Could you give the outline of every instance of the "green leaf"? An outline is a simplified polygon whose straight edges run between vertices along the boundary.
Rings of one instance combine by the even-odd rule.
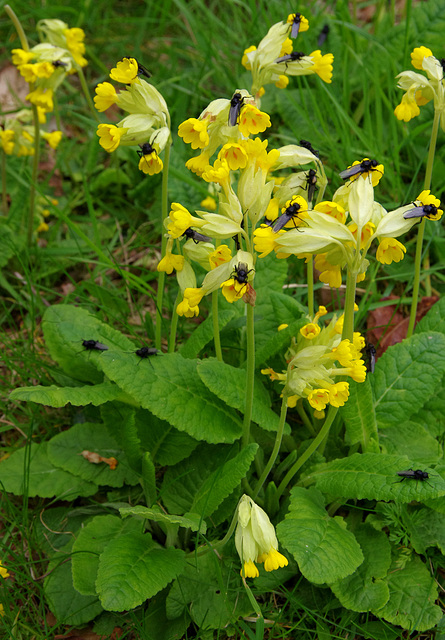
[[[59,387],[54,385],[46,386],[23,387],[13,390],[10,395],[11,400],[31,401],[44,405],[58,408],[65,406],[70,403],[74,406],[84,406],[91,404],[98,406],[112,400],[123,400],[128,397],[119,387],[108,382],[104,382],[96,385],[87,385],[79,387]]]
[[[93,595],[97,597],[95,585],[99,563],[99,557],[111,540],[133,532],[141,532],[142,523],[134,519],[125,521],[115,515],[100,515],[93,518],[78,534],[72,548],[72,571],[73,583],[76,590],[83,595]]]
[[[128,460],[130,466],[137,474],[141,473],[142,466],[141,461],[143,453],[140,440],[139,440],[137,427],[135,423],[135,409],[124,404],[114,402],[105,404],[101,408],[101,416],[108,432],[114,441],[118,441]]]
[[[130,533],[119,537],[111,541],[100,556],[96,586],[102,604],[105,609],[111,611],[122,611],[134,608],[163,589],[167,584],[183,571],[185,560],[185,553],[181,550],[170,547],[166,549],[157,547],[148,534]]]
[[[445,555],[445,514],[437,512],[429,508],[421,507],[411,512],[411,517],[407,524],[407,528],[409,533],[410,542],[417,553],[424,555],[426,551],[429,547],[438,547],[443,555]]]
[[[79,423],[74,425],[69,429],[53,437],[48,444],[48,458],[52,464],[81,478],[86,481],[95,483],[99,485],[108,485],[112,487],[121,487],[125,483],[133,485],[138,484],[138,477],[130,468],[126,457],[121,448],[109,435],[105,426],[101,424]],[[118,462],[116,469],[111,469],[109,465],[104,462],[96,464],[89,461],[81,455],[82,451],[94,452],[106,458],[114,457]]]
[[[182,514],[189,512],[206,518],[213,513],[222,502],[239,484],[246,475],[259,445],[251,443],[234,457],[228,458],[235,452],[234,448],[211,447],[207,445],[201,445],[188,460],[167,470],[163,478],[162,499],[170,512]],[[220,463],[226,459],[225,463]]]
[[[445,298],[441,298],[437,303],[435,303],[425,316],[418,322],[415,328],[415,333],[429,332],[434,331],[445,333]]]
[[[438,589],[435,581],[429,570],[418,557],[413,557],[402,569],[396,565],[390,570],[386,579],[390,593],[390,598],[384,607],[372,612],[379,617],[410,631],[422,632],[432,628],[442,619],[442,610],[434,603],[438,596]]]
[[[214,333],[213,328],[213,317],[209,316],[200,324],[196,328],[186,342],[182,345],[179,352],[183,358],[195,358],[207,343],[208,344],[213,338]],[[236,311],[233,309],[229,309],[225,310],[220,310],[218,314],[218,321],[220,332],[236,315]]]
[[[410,456],[414,451],[416,456],[416,461],[420,466],[433,464],[438,462],[442,457],[442,452],[441,447],[437,440],[429,434],[426,428],[416,422],[408,421],[402,424],[385,426],[380,428],[380,441],[385,453]]]
[[[445,414],[444,410],[445,404],[445,377],[444,377],[441,384],[434,397],[430,398],[427,405],[423,407],[419,413],[413,415],[411,419],[417,423],[423,424],[428,433],[435,437],[440,438],[445,434]]]
[[[166,613],[166,607],[167,589],[165,591],[156,595],[150,602],[144,614],[144,619],[145,627],[144,632],[146,640],[177,640],[180,638],[187,638],[186,632],[191,621],[188,612],[184,611],[182,615],[173,620],[168,620]]]
[[[294,557],[298,563],[301,573],[310,581],[317,584],[332,583],[342,579],[354,572],[357,567],[363,562],[363,555],[353,534],[346,529],[343,519],[339,517],[332,518],[326,513],[323,497],[320,492],[313,488],[308,490],[298,487],[294,487],[291,492],[289,511],[284,520],[277,526],[277,533],[279,541]]]
[[[445,335],[437,332],[416,334],[401,343],[391,346],[377,362],[375,371],[371,379],[375,400],[375,410],[378,423],[396,424],[407,420],[423,406],[434,396],[436,388],[440,385],[445,369]]]
[[[197,439],[212,443],[232,442],[241,436],[242,426],[238,416],[214,395],[209,392],[198,376],[196,361],[183,358],[178,354],[169,354],[138,364],[134,355],[110,350],[102,354],[100,362],[101,367],[108,377],[129,393],[145,408],[182,431]]]
[[[167,422],[158,418],[147,410],[141,409],[136,412],[136,424],[140,440],[144,449],[149,451],[152,459],[163,466],[172,466],[176,464],[189,456],[199,444],[199,441],[194,439],[186,433],[178,430]]]
[[[29,453],[29,469],[28,465],[28,453],[27,448],[19,449],[8,458],[0,463],[0,482],[4,491],[17,495],[21,495],[26,492],[29,497],[37,496],[46,498],[53,497],[66,500],[73,500],[79,496],[91,496],[97,491],[97,485],[86,481],[53,465],[49,458],[47,450],[48,443],[31,443]],[[23,476],[26,469],[26,477]]]
[[[251,614],[252,608],[242,588],[238,572],[231,571],[229,566],[225,563],[220,561],[213,552],[188,560],[183,573],[174,583],[167,598],[166,605],[167,618],[175,619],[188,610],[193,620],[200,629],[221,629],[234,622],[241,616]]]
[[[47,576],[44,582],[44,589],[49,608],[56,617],[58,622],[75,626],[82,625],[91,620],[101,613],[103,609],[97,596],[85,596],[80,594],[73,586],[71,561],[68,554],[74,541],[71,541],[64,549],[65,553],[59,552],[50,562],[47,569]]]
[[[281,323],[277,321],[277,316],[274,308],[273,315],[273,326],[267,327],[266,332],[267,340],[262,339],[256,351],[255,358],[257,365],[266,364],[270,358],[279,352],[285,353],[289,347],[292,337],[298,334],[301,327],[308,322],[307,318],[302,318],[302,313],[301,306],[288,296],[272,292],[270,297],[273,304],[284,299],[293,301],[297,306],[293,312],[299,317],[295,320],[293,316],[287,321],[288,327],[278,332],[278,327]],[[260,330],[260,327],[256,327],[255,331]]]
[[[404,480],[396,474],[400,471],[418,468],[418,464],[409,461],[408,457],[395,455],[368,453],[362,454],[356,453],[348,457],[336,460],[316,466],[306,479],[315,480],[318,489],[334,497],[365,499],[371,499],[401,502],[421,501],[445,495],[445,481],[440,477],[431,477],[428,482],[411,479]],[[425,470],[434,476],[435,472],[427,468]]]
[[[365,382],[360,384],[353,381],[349,382],[349,396],[348,400],[344,406],[340,408],[340,413],[345,423],[347,442],[351,445],[361,443],[363,452],[370,451],[378,451],[378,445],[379,439],[373,401],[372,391],[368,376]]]
[[[57,362],[65,372],[75,379],[95,383],[102,382],[103,376],[97,369],[97,364],[104,352],[86,351],[82,345],[82,341],[88,339],[94,339],[106,345],[110,348],[117,348],[127,350],[134,350],[134,346],[123,334],[103,323],[84,309],[70,305],[59,304],[48,308],[43,317],[42,326],[46,344],[52,358]]]
[[[148,508],[141,506],[135,506],[133,507],[123,507],[119,509],[120,513],[123,518],[127,517],[131,515],[158,522],[169,524],[176,524],[182,527],[189,528],[193,531],[198,531],[203,534],[205,534],[207,529],[206,524],[199,515],[190,513],[185,517],[174,515],[170,515],[164,512],[158,507]]]
[[[14,238],[14,233],[8,225],[4,223],[0,223],[0,268],[5,266],[8,262],[11,257],[17,253],[17,249]]]
[[[354,533],[364,555],[364,560],[354,573],[340,581],[329,586],[344,607],[359,612],[364,612],[380,608],[385,605],[389,598],[389,591],[387,583],[381,579],[386,576],[391,563],[391,548],[386,534],[375,530],[368,525],[364,524],[355,529]]]
[[[231,407],[239,410],[243,412],[245,407],[245,394],[246,374],[245,370],[236,368],[222,362],[212,359],[198,361],[198,374],[206,387]],[[254,392],[254,397],[252,411],[252,420],[264,429],[268,431],[277,431],[279,422],[279,417],[270,407],[265,398],[265,390],[260,381],[255,385]],[[287,424],[285,433],[290,433],[290,428]]]

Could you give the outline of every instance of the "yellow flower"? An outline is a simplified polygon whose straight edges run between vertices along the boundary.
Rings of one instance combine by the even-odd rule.
[[[319,203],[314,206],[314,210],[319,211],[326,214],[331,216],[343,224],[345,223],[346,219],[346,213],[344,208],[337,203],[333,201],[324,201]]]
[[[286,22],[292,25],[292,27],[295,25],[298,26],[298,30],[296,34],[291,37],[295,37],[300,32],[306,32],[309,28],[309,23],[307,19],[303,15],[299,13],[292,13],[288,15]],[[292,29],[291,34],[295,33],[293,28]]]
[[[107,82],[99,83],[95,89],[96,95],[94,98],[95,107],[99,112],[103,112],[111,106],[115,104],[118,96],[114,87],[111,83]]]
[[[293,42],[291,38],[287,37],[285,41],[282,43],[280,52],[279,57],[282,57],[291,53],[293,49]]]
[[[201,120],[194,118],[190,118],[181,124],[178,129],[178,134],[187,144],[191,144],[192,149],[201,149],[205,147],[209,144],[209,136],[207,132],[208,120],[205,119]]]
[[[226,161],[230,169],[233,170],[242,169],[246,167],[248,159],[248,155],[242,146],[238,143],[226,143],[221,149],[218,155],[218,159],[221,161]]]
[[[55,68],[51,62],[45,61],[46,62],[41,62],[33,65],[35,74],[37,78],[50,78],[54,72]]]
[[[118,127],[114,125],[108,124],[99,124],[96,133],[100,138],[99,143],[106,151],[110,153],[116,150],[119,146],[121,137],[127,132],[127,128]]]
[[[394,238],[383,238],[378,247],[376,254],[376,258],[380,263],[385,264],[390,264],[393,262],[400,262],[404,257],[405,252],[406,254],[406,249],[404,245]]]
[[[247,104],[241,109],[238,126],[240,131],[246,138],[252,134],[254,135],[264,131],[272,125],[268,114],[259,110],[258,108],[251,104]]]
[[[11,53],[12,53],[12,63],[17,66],[29,63],[36,55],[31,51],[26,51],[22,49],[13,49]]]
[[[313,339],[319,335],[321,330],[319,326],[317,324],[313,323],[309,323],[305,325],[300,329],[300,334],[305,338],[309,340]]]
[[[288,327],[288,324],[284,323],[283,323],[279,325],[277,329],[278,332],[283,330]]]
[[[37,228],[37,233],[49,231],[49,227],[47,223],[43,222],[41,222],[39,226]]]
[[[359,360],[354,363],[352,367],[345,371],[352,377],[354,381],[360,383],[365,381],[367,372],[366,367],[363,360]]]
[[[319,280],[333,288],[337,288],[341,287],[342,281],[341,267],[337,265],[330,264],[326,258],[326,254],[319,254],[315,256],[314,265],[317,270],[320,271]]]
[[[2,603],[0,603],[0,617],[3,617],[5,615],[4,611],[4,607]]]
[[[251,70],[251,65],[248,59],[247,54],[256,50],[256,46],[253,45],[244,50],[244,51],[241,63],[247,70]]]
[[[42,135],[43,139],[45,139],[48,143],[51,148],[56,149],[60,142],[63,136],[62,132],[60,131],[56,131],[49,133],[43,132]]]
[[[183,256],[167,253],[160,261],[157,266],[157,271],[161,272],[165,272],[170,275],[174,270],[178,272],[183,269],[184,261],[185,260]]]
[[[13,153],[15,142],[14,143],[15,134],[13,130],[0,130],[0,138],[3,150],[7,155],[11,155]]]
[[[259,576],[259,571],[253,561],[249,561],[244,563],[244,577],[249,578],[255,578]]]
[[[37,78],[35,71],[35,66],[37,65],[27,63],[19,66],[18,68],[20,75],[24,78],[26,82],[31,83],[35,82]]]
[[[0,564],[0,576],[4,579],[8,578],[10,575],[7,569]]]
[[[328,83],[332,83],[333,63],[334,56],[330,53],[322,55],[320,50],[316,50],[310,54],[313,62],[313,66],[311,68],[312,72],[316,73],[324,82]]]
[[[222,289],[222,293],[228,302],[232,303],[242,298],[244,294],[248,291],[249,283],[241,282],[241,283],[235,278],[231,278],[220,285],[220,287]]]
[[[293,396],[288,396],[287,400],[287,404],[288,408],[295,408],[295,407],[297,404],[299,397],[296,395],[291,395]]]
[[[85,35],[84,31],[80,28],[70,28],[63,31],[65,36],[68,48],[74,59],[76,63],[83,67],[87,65],[87,60],[82,56],[85,52],[85,46],[83,42]]]
[[[159,156],[154,148],[151,153],[147,154],[141,155],[138,165],[138,168],[145,174],[152,175],[157,174],[161,172],[163,168],[163,163]]]
[[[224,244],[220,244],[209,256],[209,260],[211,268],[211,270],[231,260],[232,256],[230,248]]]
[[[201,177],[206,169],[209,165],[209,154],[206,152],[204,152],[199,155],[191,158],[185,164],[186,168]]]
[[[208,165],[201,175],[202,178],[207,182],[216,182],[222,186],[229,181],[230,172],[230,168],[226,160],[221,160],[217,158],[214,163],[214,165]]]
[[[125,84],[131,84],[137,80],[138,80],[138,72],[139,68],[136,59],[132,58],[128,58],[124,57],[121,61],[117,62],[116,67],[110,71],[110,78],[118,82]]]
[[[48,88],[39,87],[28,94],[25,98],[33,104],[41,108],[47,112],[52,111],[54,107],[53,102],[53,90]]]
[[[272,198],[269,203],[266,210],[264,217],[270,222],[271,222],[275,221],[278,217],[279,213],[279,202],[276,198]]]
[[[436,208],[437,212],[435,213],[430,213],[426,216],[430,220],[439,220],[443,214],[443,210],[440,209],[440,200],[433,195],[429,190],[423,190],[420,194],[416,200],[420,202],[424,206],[432,205]]]
[[[286,557],[280,553],[276,549],[272,549],[267,553],[263,554],[256,559],[258,563],[264,562],[264,567],[267,572],[282,568],[288,565],[288,561]]]
[[[205,199],[200,202],[200,206],[201,206],[211,211],[215,211],[217,208],[217,204],[214,198],[208,195]]]
[[[254,234],[254,244],[255,250],[260,254],[259,257],[262,258],[266,256],[277,248],[276,238],[286,232],[282,230],[274,232],[271,226],[262,224],[259,228],[255,229]]]
[[[275,86],[280,89],[283,89],[287,87],[289,83],[289,78],[285,75],[280,75],[278,80],[275,82]]]
[[[177,314],[182,316],[189,317],[197,316],[199,313],[199,304],[204,294],[201,288],[186,288],[184,292],[184,297],[182,302],[178,304],[176,310]]]
[[[331,386],[329,390],[329,405],[336,407],[344,406],[349,396],[349,383],[342,381]]]
[[[416,100],[412,98],[408,92],[403,95],[403,96],[400,104],[395,107],[394,113],[397,118],[398,119],[405,122],[409,122],[413,118],[420,114],[420,110]]]
[[[311,407],[319,411],[323,411],[326,407],[329,402],[329,392],[325,389],[316,389],[309,392],[307,398]]]
[[[411,61],[414,68],[421,70],[423,69],[423,60],[425,57],[429,57],[433,56],[432,51],[426,47],[422,46],[414,49],[411,55]]]

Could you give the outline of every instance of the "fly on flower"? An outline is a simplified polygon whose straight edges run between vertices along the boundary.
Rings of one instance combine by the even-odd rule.
[[[186,229],[183,235],[183,237],[185,237],[189,239],[192,239],[195,244],[197,244],[200,242],[211,242],[211,238],[194,230],[191,227]]]
[[[239,284],[244,284],[247,290],[248,282],[248,274],[255,270],[252,268],[248,270],[248,265],[245,263],[240,263],[234,266],[234,270],[230,277],[234,278]]]
[[[304,31],[308,30],[309,26],[308,20],[300,13],[295,13],[288,16],[287,22],[292,24],[290,36],[292,38],[296,38],[300,31]]]
[[[442,216],[443,212],[440,208],[440,200],[433,195],[429,190],[423,190],[413,203],[414,207],[405,212],[403,216],[404,219],[425,218],[432,220],[439,220]]]
[[[302,140],[299,141],[300,146],[305,148],[315,155],[318,159],[319,157],[319,152],[313,148],[310,142],[302,139]]]
[[[292,221],[295,228],[299,228],[296,222],[297,219],[301,223],[304,221],[298,216],[302,213],[307,211],[307,202],[300,196],[293,196],[286,204],[285,208],[282,209],[282,214],[275,223],[272,230],[276,233],[285,227],[288,223]]]
[[[148,142],[141,145],[141,149],[137,151],[139,158],[140,158],[138,168],[146,174],[153,175],[158,173],[162,171],[163,165],[162,161],[159,157],[156,149]]]
[[[235,92],[232,97],[230,101],[230,108],[228,122],[229,126],[234,126],[237,124],[241,110],[244,105],[244,98],[241,93]]]
[[[314,169],[310,169],[307,174],[306,177],[306,185],[308,197],[308,201],[312,201],[315,191],[317,187],[317,177],[316,172]]]
[[[355,164],[344,171],[340,172],[339,176],[345,180],[358,175],[374,171],[380,171],[378,168],[379,162],[376,160],[363,159],[360,163]]]
[[[134,59],[137,64],[137,75],[146,77],[147,79],[151,77],[152,75],[138,60],[134,58]],[[125,57],[121,59],[123,60],[131,60],[133,59],[129,57]]]
[[[275,63],[279,64],[280,63],[285,62],[286,64],[286,69],[287,67],[287,63],[300,60],[306,55],[304,52],[300,52],[294,51],[275,60]]]
[[[428,204],[423,206],[417,206],[409,210],[403,215],[404,219],[419,218],[427,217],[428,218],[437,216],[439,209],[433,204]]]

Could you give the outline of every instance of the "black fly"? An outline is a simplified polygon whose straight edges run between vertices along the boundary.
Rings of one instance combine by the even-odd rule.
[[[232,97],[230,101],[230,106],[228,122],[228,126],[234,126],[237,124],[241,110],[244,105],[244,98],[241,93],[235,92]]]
[[[139,357],[143,359],[156,355],[159,353],[158,349],[157,349],[153,347],[148,347],[144,346],[135,351],[135,354]]]
[[[141,149],[137,151],[138,155],[140,158],[146,155],[149,155],[153,153],[153,152],[156,153],[156,151],[153,147],[149,142],[147,142],[140,145]]]
[[[323,44],[324,44],[326,40],[330,30],[329,25],[325,24],[327,25],[324,25],[318,37],[317,43],[320,48]]]
[[[411,479],[419,481],[426,481],[430,478],[428,472],[418,469],[414,470],[412,469],[401,471],[396,474],[402,478],[401,482],[406,479]],[[426,482],[431,486],[431,483]]]
[[[83,340],[82,342],[82,346],[88,351],[96,350],[101,352],[104,351],[108,350],[108,346],[105,345],[95,340],[89,339],[91,340]]]
[[[366,159],[359,163],[339,173],[340,177],[345,180],[349,178],[360,174],[369,172],[377,170],[376,168],[379,164],[378,160],[373,159],[373,160]]]
[[[372,373],[374,373],[376,360],[376,350],[373,344],[371,343],[367,343],[365,347],[366,362],[366,366],[367,372]]]
[[[314,169],[310,169],[307,174],[306,177],[306,184],[308,199],[311,202],[313,198],[317,184],[317,177],[316,172]]]
[[[211,238],[200,233],[196,231],[191,228],[189,228],[184,231],[183,237],[186,237],[193,240],[195,244],[197,244],[201,241],[202,242],[211,242]]]
[[[56,68],[63,68],[67,66],[67,64],[60,60],[56,60],[52,62],[52,65]]]
[[[403,216],[404,219],[419,218],[434,216],[438,214],[438,208],[433,204],[427,204],[429,205],[418,206],[411,209],[406,212]]]
[[[305,55],[305,53],[303,52],[298,52],[294,51],[275,60],[276,64],[284,62],[286,63],[286,69],[287,67],[287,63],[294,61],[298,61],[302,59]]]
[[[301,205],[297,202],[295,202],[290,204],[282,215],[278,219],[273,226],[273,230],[275,233],[282,229],[286,224],[292,220],[296,229],[298,227],[295,223],[295,218],[301,221],[297,214],[301,213]]]
[[[293,18],[291,31],[290,36],[292,38],[296,38],[298,35],[300,27],[301,19],[303,16],[299,13],[295,13]]]
[[[255,269],[248,269],[248,264],[240,262],[238,265],[234,265],[234,270],[231,275],[239,284],[244,284],[247,291],[248,283],[248,275]]]
[[[305,148],[315,155],[318,159],[319,157],[319,152],[313,148],[310,142],[305,140],[300,140],[299,142],[300,146]]]

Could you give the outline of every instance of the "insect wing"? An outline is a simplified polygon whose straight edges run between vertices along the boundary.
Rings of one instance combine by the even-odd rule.
[[[105,345],[99,342],[96,342],[94,348],[95,350],[104,351],[108,350],[108,346]]]
[[[145,78],[150,78],[152,74],[141,64],[138,61],[138,75],[141,75],[147,77]]]
[[[403,218],[406,219],[417,218],[421,218],[427,215],[424,210],[424,206],[418,206],[420,207],[415,207],[409,210],[403,214]]]
[[[289,214],[283,213],[278,219],[273,226],[273,230],[275,233],[279,231],[284,228],[285,225],[291,220],[291,216],[287,215]]]
[[[200,241],[203,242],[211,242],[211,238],[203,234],[197,233],[199,232],[194,232],[193,239],[198,242]]]
[[[275,60],[275,63],[278,64],[284,62],[288,62],[293,60],[292,56],[289,54],[287,55],[285,55]]]
[[[292,25],[291,34],[290,33],[291,38],[296,38],[298,35],[300,27],[300,20],[298,17],[298,21],[294,21]]]
[[[229,126],[235,126],[237,123],[242,104],[240,102],[234,105],[231,105],[229,113],[229,117],[228,122]]]
[[[357,164],[341,172],[340,172],[339,176],[344,180],[361,173],[364,171],[362,166],[360,165],[362,164]]]

